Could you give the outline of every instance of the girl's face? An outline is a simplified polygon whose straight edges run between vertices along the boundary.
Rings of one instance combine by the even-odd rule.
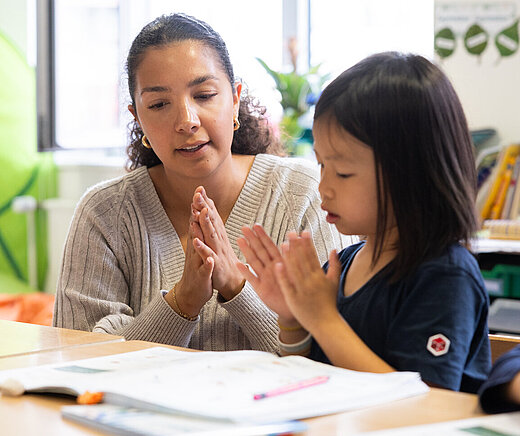
[[[135,107],[129,105],[129,109],[137,120],[155,152],[167,170],[183,177],[204,177],[212,174],[225,161],[231,159],[231,146],[233,135],[233,120],[238,114],[241,85],[238,85],[234,94],[228,78],[213,50],[200,42],[188,40],[158,48],[150,49],[145,53],[136,73]]]
[[[372,236],[376,234],[377,214],[377,197],[374,155],[371,148],[355,138],[328,117],[315,122],[313,127],[314,147],[317,159],[321,167],[321,180],[319,189],[322,200],[322,207],[327,213],[327,221],[336,225],[337,229],[343,234]]]

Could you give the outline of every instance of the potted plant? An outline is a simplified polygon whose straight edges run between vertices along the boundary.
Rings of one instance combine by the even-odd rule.
[[[274,79],[277,89],[281,96],[281,103],[283,110],[283,116],[280,123],[281,139],[284,144],[287,151],[290,155],[302,154],[298,152],[298,142],[304,133],[306,129],[301,125],[300,118],[309,111],[311,107],[315,104],[323,86],[330,75],[328,74],[323,75],[319,74],[320,64],[309,68],[307,72],[301,74],[297,72],[296,68],[297,54],[295,41],[293,38],[289,43],[289,50],[291,54],[292,71],[285,73],[272,70],[262,59],[256,58],[269,75]]]

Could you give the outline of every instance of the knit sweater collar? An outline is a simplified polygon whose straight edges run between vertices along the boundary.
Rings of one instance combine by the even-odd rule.
[[[165,273],[174,275],[169,279],[178,280],[183,273],[185,255],[180,240],[163,207],[148,171],[147,167],[141,167],[132,173],[136,179],[136,185],[140,192],[141,208],[145,216],[151,243],[157,244],[162,257],[161,262],[161,270]],[[242,226],[251,226],[255,223],[255,219],[262,200],[263,194],[267,188],[272,170],[275,157],[261,154],[256,156],[248,174],[246,181],[234,205],[225,225],[232,248],[236,253],[240,252],[235,240],[242,235],[241,230]]]

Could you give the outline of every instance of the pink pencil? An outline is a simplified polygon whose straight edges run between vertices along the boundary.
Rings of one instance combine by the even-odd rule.
[[[258,400],[271,397],[305,388],[313,386],[327,382],[329,380],[329,376],[318,376],[313,378],[301,381],[281,387],[272,390],[267,392],[254,395],[254,400]]]

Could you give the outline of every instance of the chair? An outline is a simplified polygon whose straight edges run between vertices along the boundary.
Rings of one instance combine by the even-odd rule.
[[[491,347],[492,362],[494,363],[496,359],[516,346],[520,345],[520,336],[511,336],[495,334],[489,334],[490,345]]]

